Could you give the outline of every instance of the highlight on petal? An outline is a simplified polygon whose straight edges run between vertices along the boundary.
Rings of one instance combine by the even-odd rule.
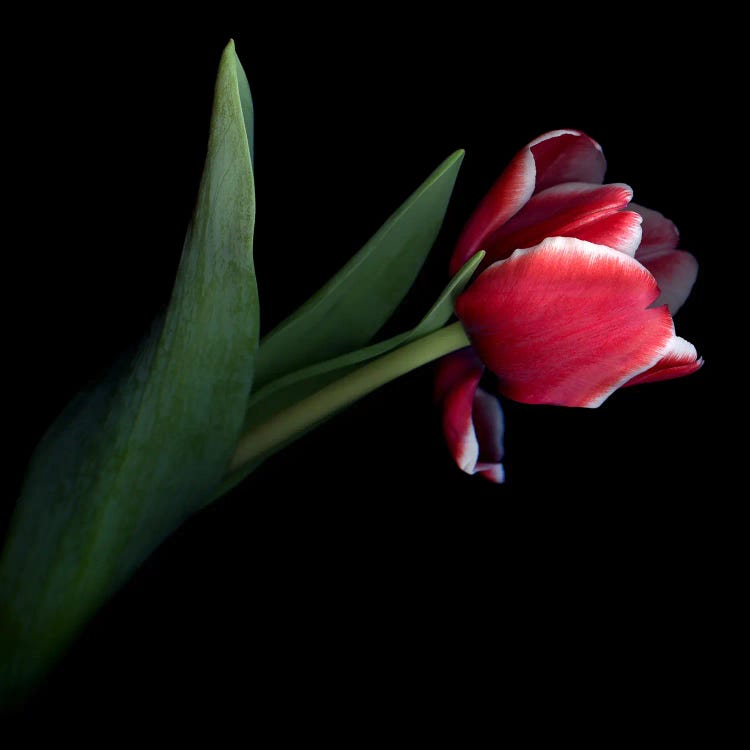
[[[502,444],[504,423],[499,400],[478,386],[485,368],[471,349],[467,348],[443,358],[439,363],[436,381],[436,397],[443,405],[443,429],[447,444],[458,466],[466,473],[473,474],[477,473],[494,482],[500,483],[504,481],[504,472],[502,464],[503,450]]]
[[[649,307],[659,294],[655,278],[638,262],[624,253],[576,239],[553,237],[535,247],[514,252],[512,256],[487,268],[457,300],[456,310],[481,360],[499,377],[500,393],[519,402],[598,407],[615,389],[656,365],[668,352],[674,338],[674,325],[666,307]]]
[[[641,241],[641,216],[637,213],[623,210],[628,206],[632,197],[632,188],[623,184],[598,185],[587,183],[569,182],[549,188],[534,195],[518,213],[486,240],[487,255],[483,267],[509,256],[515,249],[528,248],[540,243],[546,238],[559,236],[572,237],[607,246],[633,256]]]
[[[518,152],[473,213],[460,236],[450,264],[450,272],[453,276],[468,259],[483,247],[486,240],[522,208],[535,192],[565,182],[602,183],[607,164],[600,145],[582,132],[574,130],[556,130],[545,134],[534,140]]]
[[[698,357],[695,347],[689,342],[682,338],[674,336],[666,353],[654,366],[630,380],[625,385],[630,386],[642,383],[662,381],[676,378],[691,374],[701,368],[703,364],[703,359]]]
[[[631,211],[619,211],[615,213],[602,216],[582,226],[569,236],[598,245],[604,245],[632,257],[635,255],[641,241],[641,217],[638,213]]]

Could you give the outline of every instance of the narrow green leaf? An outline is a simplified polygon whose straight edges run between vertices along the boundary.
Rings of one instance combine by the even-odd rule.
[[[458,271],[443,291],[435,303],[422,320],[410,333],[408,341],[415,340],[432,332],[443,326],[450,319],[454,312],[455,299],[461,294],[470,281],[486,254],[482,249],[471,257]]]
[[[319,388],[337,379],[357,365],[382,355],[398,347],[431,333],[444,325],[453,314],[454,301],[468,283],[485,255],[485,251],[480,251],[467,261],[446,287],[420,323],[413,329],[389,339],[283,376],[255,392],[248,402],[248,423],[259,424],[281,409],[309,395]]]
[[[435,303],[418,325],[409,331],[389,339],[283,376],[254,393],[249,400],[246,423],[248,427],[264,423],[280,411],[309,396],[355,369],[359,365],[433,332],[445,325],[453,314],[455,300],[469,282],[486,254],[480,251],[467,261],[443,291]],[[245,478],[258,465],[257,463],[237,470],[221,484],[216,496],[223,494]]]
[[[291,316],[264,338],[259,349],[256,367],[256,383],[261,387],[285,374],[359,348],[367,344],[393,313],[414,281],[439,233],[464,152],[458,151],[442,163],[404,204],[399,208],[367,243],[336,275]]]
[[[132,359],[125,358],[99,386],[78,396],[46,434],[33,457],[0,565],[0,700],[20,699],[100,605],[177,525],[207,501],[224,473],[240,432],[251,385],[258,338],[258,304],[252,253],[255,206],[253,178],[234,47],[231,43],[223,54],[218,73],[206,163],[193,220],[189,227],[171,301],[166,314]]]

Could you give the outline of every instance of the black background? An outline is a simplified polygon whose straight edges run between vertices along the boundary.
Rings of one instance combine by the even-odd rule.
[[[521,705],[542,686],[559,698],[580,681],[591,687],[636,681],[635,713],[651,711],[669,693],[672,718],[693,716],[713,657],[702,628],[724,601],[721,583],[732,553],[723,542],[731,513],[718,466],[713,423],[720,343],[709,326],[717,270],[713,202],[722,97],[695,36],[711,30],[655,24],[635,13],[600,18],[577,7],[564,16],[507,14],[502,23],[460,8],[407,21],[396,11],[331,16],[298,10],[165,33],[140,22],[109,22],[95,35],[76,25],[8,28],[15,40],[9,97],[15,100],[7,156],[14,189],[7,221],[19,231],[11,256],[13,384],[9,511],[36,441],[74,392],[142,333],[168,299],[202,167],[215,71],[224,44],[233,36],[249,78],[256,106],[257,265],[264,332],[281,320],[347,260],[438,163],[458,147],[467,153],[443,232],[410,298],[388,329],[395,332],[410,326],[444,286],[452,244],[472,208],[516,151],[543,131],[569,127],[582,129],[602,143],[609,163],[608,180],[632,184],[637,200],[673,218],[701,265],[700,281],[676,321],[678,333],[696,344],[708,364],[691,378],[622,391],[594,412],[507,404],[506,486],[461,475],[442,444],[429,367],[391,384],[271,460],[239,488],[178,531],[94,621],[27,711],[27,716],[75,717],[84,706],[114,717],[177,704],[181,711],[212,701],[238,703],[258,725],[332,727],[343,713],[361,718],[364,727],[413,708],[419,700],[471,694],[489,678],[488,703],[510,690]]]

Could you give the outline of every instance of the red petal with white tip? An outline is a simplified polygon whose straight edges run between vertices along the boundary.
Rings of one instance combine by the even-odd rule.
[[[695,347],[690,342],[676,336],[672,340],[668,350],[665,354],[654,366],[630,380],[626,385],[629,386],[644,383],[672,379],[691,374],[699,369],[703,364],[703,359],[698,357]]]
[[[466,261],[480,249],[485,249],[483,245],[487,238],[520,210],[536,191],[565,182],[601,183],[606,169],[606,163],[600,145],[580,131],[568,130],[557,130],[545,134],[530,143],[516,155],[480,203],[466,225],[454,251],[450,266],[451,275],[455,274]]]
[[[547,238],[561,236],[576,238],[607,246],[633,256],[641,241],[641,216],[636,213],[623,211],[632,198],[632,188],[622,184],[596,185],[584,183],[564,183],[535,194],[518,213],[486,240],[487,256],[483,263],[483,267],[509,256],[515,249],[527,248],[537,245]]]
[[[471,349],[465,349],[443,358],[439,363],[436,384],[436,398],[443,403],[443,429],[447,444],[458,466],[465,472],[471,474],[479,473],[486,478],[499,483],[504,480],[502,461],[503,416],[498,399],[478,387],[485,368]]]
[[[674,325],[666,307],[649,308],[659,293],[654,277],[636,260],[612,249],[571,238],[549,238],[533,249],[521,250],[485,270],[457,300],[456,311],[482,361],[499,377],[500,393],[520,402],[592,407],[600,405],[615,389],[656,365],[668,351],[674,336]]]

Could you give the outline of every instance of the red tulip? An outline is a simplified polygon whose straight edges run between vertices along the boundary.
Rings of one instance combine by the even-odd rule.
[[[497,377],[499,394],[524,403],[597,407],[619,387],[688,375],[703,365],[693,345],[675,335],[672,316],[686,299],[697,275],[697,264],[692,255],[676,249],[679,236],[673,224],[657,212],[631,204],[632,190],[624,184],[602,185],[606,164],[599,144],[578,131],[553,131],[535,140],[518,153],[471,216],[457,244],[451,262],[452,273],[480,249],[487,251],[477,278],[457,300],[456,310],[473,346],[441,360],[436,393],[442,404],[444,433],[455,460],[463,470],[502,482],[502,412],[497,398],[478,386],[486,365]]]

